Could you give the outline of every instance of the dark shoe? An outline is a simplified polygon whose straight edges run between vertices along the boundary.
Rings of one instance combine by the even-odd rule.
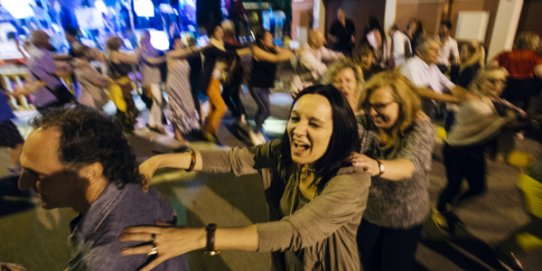
[[[458,216],[454,213],[451,211],[449,211],[443,214],[446,219],[448,227],[448,232],[453,235],[456,235],[459,228],[464,228],[465,226],[464,222],[462,222]]]

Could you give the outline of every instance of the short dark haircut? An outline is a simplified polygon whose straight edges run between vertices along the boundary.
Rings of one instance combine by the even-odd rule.
[[[451,30],[452,29],[452,25],[451,21],[447,20],[442,20],[440,23],[441,27],[443,25],[447,27],[447,28]]]
[[[351,153],[359,150],[360,146],[360,139],[359,139],[357,122],[354,114],[343,94],[331,85],[315,85],[307,88],[301,91],[296,97],[292,105],[292,108],[299,99],[308,94],[315,94],[323,96],[330,102],[332,110],[333,129],[329,144],[326,151],[322,157],[313,163],[316,177],[321,179],[317,186],[320,191],[325,187],[330,178],[334,176],[340,168],[347,165],[346,160]],[[284,167],[290,167],[291,171],[295,166],[291,158],[289,137],[287,130],[282,137],[282,153],[281,162]]]
[[[261,29],[257,31],[255,37],[255,41],[257,42],[263,40],[265,37],[266,33],[270,32],[264,29]]]
[[[57,128],[61,133],[58,152],[58,158],[62,163],[72,167],[77,168],[97,162],[101,163],[103,167],[103,173],[106,178],[120,188],[129,183],[141,183],[142,177],[139,173],[138,166],[135,155],[132,150],[118,125],[113,122],[109,117],[93,109],[83,106],[75,106],[68,108],[56,108],[47,110],[40,116],[34,119],[32,123],[35,129],[42,128]]]

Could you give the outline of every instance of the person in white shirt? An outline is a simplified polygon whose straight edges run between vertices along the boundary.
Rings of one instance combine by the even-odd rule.
[[[437,102],[457,102],[458,98],[463,90],[462,88],[452,83],[439,69],[436,64],[439,52],[441,46],[439,41],[430,37],[425,39],[418,45],[417,49],[416,56],[409,59],[405,63],[400,69],[402,74],[411,80],[411,81],[417,88],[418,93],[422,98],[423,109],[426,114],[433,118],[436,116],[438,106]]]
[[[438,38],[442,45],[438,57],[437,64],[441,70],[441,71],[445,72],[449,71],[451,64],[455,64],[459,63],[459,53],[457,41],[450,36],[450,32],[452,27],[451,21],[445,20],[441,21],[439,29],[439,34]]]
[[[412,50],[410,40],[406,34],[399,30],[398,26],[394,24],[389,30],[389,34],[391,38],[390,49],[390,60],[394,62],[389,64],[393,67],[398,67],[402,65],[406,60],[412,56]]]
[[[344,56],[342,53],[334,51],[324,47],[325,40],[323,34],[317,31],[311,30],[308,35],[308,43],[306,44],[298,51],[300,63],[303,67],[311,72],[314,79],[318,80],[326,74],[327,68],[326,62],[330,62],[340,58]]]

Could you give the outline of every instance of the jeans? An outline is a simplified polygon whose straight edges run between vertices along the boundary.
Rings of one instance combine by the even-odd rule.
[[[270,102],[269,98],[270,94],[270,89],[268,88],[250,87],[249,89],[252,96],[258,107],[257,112],[255,116],[255,124],[256,122],[255,130],[260,131],[265,121],[270,115]]]

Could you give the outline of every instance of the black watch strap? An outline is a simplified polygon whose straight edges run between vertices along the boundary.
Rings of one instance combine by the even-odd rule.
[[[206,254],[213,256],[218,254],[220,252],[217,250],[215,250],[215,234],[217,227],[216,223],[211,223],[207,225],[205,229],[207,238],[206,239],[206,248],[204,252]]]

